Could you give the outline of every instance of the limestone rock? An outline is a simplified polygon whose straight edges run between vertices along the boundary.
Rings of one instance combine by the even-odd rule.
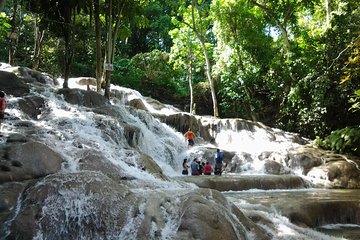
[[[0,70],[0,82],[1,90],[3,91],[8,95],[12,95],[17,97],[25,95],[29,93],[30,91],[29,86],[27,85],[13,73],[11,72]]]
[[[41,97],[33,96],[30,96],[19,99],[18,103],[21,110],[31,118],[33,119],[37,119],[37,117],[40,113],[41,115],[41,107],[42,109],[45,105],[45,101]]]
[[[126,234],[121,238],[122,231],[125,227],[127,219],[132,218],[135,213],[131,208],[137,204],[134,197],[126,186],[115,182],[100,173],[84,171],[80,173],[66,174],[55,174],[48,177],[30,187],[24,192],[22,203],[18,213],[10,226],[10,232],[9,239],[33,239],[36,235],[40,227],[43,239],[103,239],[115,236],[126,240]]]
[[[108,104],[109,103],[107,99],[103,96],[93,91],[87,91],[79,89],[60,89],[59,88],[58,93],[63,95],[65,100],[66,101],[72,104],[74,104],[91,108],[101,107]]]
[[[79,170],[95,171],[99,171],[100,172],[111,179],[116,182],[120,182],[124,180],[131,180],[135,179],[134,177],[129,175],[125,173],[123,169],[107,160],[105,156],[100,152],[95,151],[91,150],[85,150],[81,153],[83,157],[80,157],[79,164]]]
[[[221,193],[207,189],[199,189],[197,194],[192,193],[188,194],[182,204],[182,210],[179,228],[175,239],[223,239],[231,240],[246,239],[246,235],[250,232],[254,235],[254,239],[269,239],[253,222],[242,214],[240,210],[229,204]]]
[[[26,142],[26,143],[11,145],[6,151],[1,158],[0,183],[12,181],[19,181],[36,178],[42,177],[60,170],[63,160],[60,155],[45,145],[41,143],[37,142]]]
[[[237,191],[253,189],[288,189],[305,188],[311,186],[311,183],[298,176],[290,175],[252,175],[230,176],[218,176],[212,175],[210,176],[193,176],[181,177],[180,179],[184,180],[184,181],[196,184],[198,187],[214,189],[220,191]]]
[[[130,100],[128,103],[129,106],[142,110],[148,110],[145,105],[143,101],[141,99],[137,98]]]
[[[18,198],[22,193],[28,183],[26,182],[22,183],[18,182],[7,182],[9,183],[0,184],[0,232],[0,236],[4,236],[4,234],[1,229],[6,220],[10,218],[12,213],[15,208],[16,210],[16,206],[18,199]]]

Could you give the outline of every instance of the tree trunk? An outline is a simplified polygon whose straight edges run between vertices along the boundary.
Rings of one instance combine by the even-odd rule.
[[[111,82],[110,78],[115,55],[115,48],[121,21],[123,19],[121,18],[126,2],[127,1],[118,1],[116,6],[113,6],[113,4],[112,0],[108,0],[108,12],[109,16],[107,16],[107,26],[108,30],[107,43],[107,47],[105,60],[106,64],[104,72],[105,86],[105,96],[110,99],[110,88]],[[116,12],[116,19],[113,19],[112,14],[115,10]],[[112,21],[115,20],[115,22]]]
[[[194,8],[196,5],[196,1],[192,0],[192,25],[193,23],[192,29],[200,42],[204,55],[206,63],[205,70],[207,78],[208,79],[212,97],[213,107],[213,115],[215,118],[219,117],[217,100],[215,90],[215,85],[213,79],[211,75],[211,65],[207,49],[203,37],[199,31],[197,30],[196,23],[195,19]],[[201,19],[201,16],[199,16],[199,19]]]
[[[190,60],[188,70],[188,79],[190,95],[190,106],[189,113],[192,114],[196,114],[194,107],[194,101],[193,92],[192,75],[193,75],[192,70],[192,57],[190,53]]]
[[[6,2],[6,0],[0,0],[0,10],[1,12]]]
[[[40,64],[40,58],[42,46],[44,35],[44,31],[40,31],[40,29],[38,23],[38,18],[39,17],[35,16],[34,28],[35,38],[34,54],[33,61],[33,69],[37,70]]]
[[[13,0],[13,12],[11,22],[11,32],[9,35],[9,48],[8,52],[9,56],[9,64],[13,66],[14,64],[15,66],[15,56],[18,38],[17,24],[16,21],[17,14],[18,2],[17,0]]]
[[[69,37],[65,37],[65,53],[64,70],[64,79],[63,88],[68,88],[68,81],[70,73],[70,67],[72,59],[71,46],[70,42],[70,38]],[[69,34],[70,36],[70,33]]]
[[[213,115],[215,118],[219,117],[218,110],[217,97],[216,99],[215,86],[214,81],[211,75],[211,66],[210,61],[206,47],[204,42],[200,40],[203,50],[205,58],[206,64],[206,75],[208,79],[210,87],[212,99],[213,105]]]
[[[99,4],[99,0],[94,0],[94,16],[95,23],[96,43],[96,76],[97,88],[97,92],[100,92],[101,90],[101,79],[102,81],[101,75],[102,71],[101,66],[102,63],[101,58],[102,54],[101,47],[101,34],[100,17]]]
[[[105,58],[104,75],[103,73],[105,84],[105,92],[104,94],[109,100],[110,96],[110,67],[112,63],[112,50],[113,48],[112,43],[113,43],[112,39],[113,35],[112,30],[113,30],[112,25],[112,20],[113,22],[112,15],[112,0],[108,0],[107,3],[107,46],[106,51]]]
[[[326,16],[326,26],[329,27],[330,25],[331,15],[332,9],[331,4],[332,6],[332,0],[325,0]]]

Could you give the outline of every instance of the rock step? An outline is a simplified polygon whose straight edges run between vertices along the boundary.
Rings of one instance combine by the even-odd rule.
[[[200,176],[190,176],[178,177],[177,179],[190,183],[193,183],[199,187],[203,188],[207,188],[214,189],[220,191],[237,191],[253,189],[261,189],[265,190],[274,189],[293,189],[306,188],[311,187],[311,183],[305,180],[299,176],[289,175],[241,175],[233,176],[235,175],[219,176],[207,176],[204,175]]]

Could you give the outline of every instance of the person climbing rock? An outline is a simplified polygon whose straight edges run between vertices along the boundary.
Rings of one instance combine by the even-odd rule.
[[[184,135],[188,142],[189,147],[190,146],[193,146],[194,145],[195,135],[191,130],[191,128],[188,129],[188,130]]]

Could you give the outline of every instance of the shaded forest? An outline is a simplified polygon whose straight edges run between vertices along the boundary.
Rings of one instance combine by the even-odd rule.
[[[195,114],[226,118],[241,118],[262,122],[270,126],[297,133],[315,140],[320,146],[337,151],[360,155],[360,6],[357,0],[185,0],[174,1],[170,0],[47,0],[0,0],[0,61],[16,66],[24,66],[65,79],[63,87],[67,89],[67,78],[83,76],[96,78],[98,92],[110,98],[110,83],[135,89],[145,96],[149,96]]]

